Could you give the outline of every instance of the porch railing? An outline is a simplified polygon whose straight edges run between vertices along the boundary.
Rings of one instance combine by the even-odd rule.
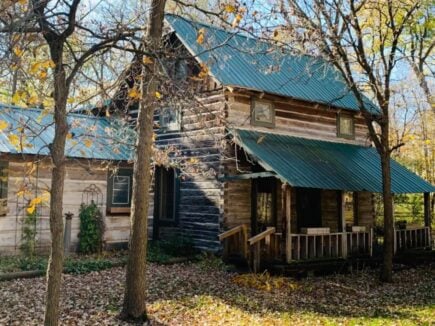
[[[351,256],[355,256],[366,255],[372,256],[373,252],[373,228],[368,231],[355,231],[346,233],[347,239],[347,255]]]
[[[290,234],[291,244],[291,260],[307,260],[327,257],[336,258],[345,257],[345,249],[343,246],[344,233],[330,233],[326,234]]]
[[[348,256],[367,255],[372,255],[372,246],[373,234],[371,229],[370,231],[348,232],[343,232],[320,234],[291,234],[291,260],[305,260],[327,258],[347,258]]]
[[[426,248],[431,246],[431,236],[429,227],[414,227],[416,228],[399,229],[395,229],[394,234],[394,252],[405,251],[403,250],[411,249]]]
[[[239,254],[242,258],[247,259],[248,255],[247,241],[248,227],[246,224],[242,224],[231,229],[219,235],[219,239],[223,244],[223,252],[222,257],[225,261],[229,256],[233,254]]]
[[[282,242],[282,233],[276,233],[275,227],[268,227],[266,230],[248,239],[250,258],[250,264],[253,271],[255,273],[259,271],[261,267],[261,261],[263,260],[272,261],[277,259],[280,260],[281,258],[282,250],[281,246]]]

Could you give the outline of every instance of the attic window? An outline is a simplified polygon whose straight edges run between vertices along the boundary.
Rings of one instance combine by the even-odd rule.
[[[162,131],[176,131],[180,130],[181,127],[180,110],[179,108],[171,108],[167,107],[169,108],[162,108],[160,116],[160,126]]]
[[[251,124],[256,126],[273,127],[275,126],[275,111],[272,103],[267,101],[259,100],[253,100],[251,106],[252,115]]]
[[[353,116],[347,114],[343,114],[341,113],[337,115],[337,137],[343,138],[354,139],[355,135],[355,131],[354,120]]]

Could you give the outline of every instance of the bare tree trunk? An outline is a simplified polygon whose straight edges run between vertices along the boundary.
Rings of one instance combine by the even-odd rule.
[[[433,97],[427,81],[423,73],[423,67],[419,68],[415,62],[411,61],[410,64],[414,72],[414,73],[418,80],[420,86],[425,94],[426,100],[430,106],[432,110],[435,110],[435,109],[433,101]]]
[[[383,189],[384,220],[384,232],[383,255],[383,261],[380,278],[384,282],[392,282],[393,249],[394,247],[394,231],[393,208],[393,199],[391,191],[391,179],[390,156],[389,151],[385,153],[381,154],[382,173]]]
[[[146,277],[145,273],[147,240],[147,224],[149,201],[149,191],[151,180],[151,163],[153,136],[153,119],[156,102],[155,94],[157,90],[158,82],[155,74],[158,70],[158,64],[156,58],[153,64],[143,67],[141,86],[142,92],[142,100],[140,104],[137,126],[138,138],[136,144],[136,151],[133,178],[133,191],[131,217],[131,230],[129,248],[129,255],[126,274],[126,284],[123,308],[121,319],[147,320],[146,311]],[[165,0],[152,0],[147,33],[144,43],[153,52],[160,47],[164,14]]]
[[[51,249],[47,272],[47,283],[46,304],[45,317],[44,321],[45,325],[58,325],[59,311],[60,292],[63,262],[63,198],[65,171],[65,148],[66,136],[68,132],[67,115],[66,108],[68,89],[66,82],[65,71],[63,65],[63,42],[54,42],[50,44],[50,49],[52,60],[56,65],[54,73],[54,90],[55,108],[54,112],[55,132],[53,142],[50,147],[52,162],[54,166],[52,172],[50,206],[50,215]]]

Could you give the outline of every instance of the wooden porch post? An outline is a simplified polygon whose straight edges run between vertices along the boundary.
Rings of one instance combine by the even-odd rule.
[[[426,192],[425,194],[424,192],[424,217],[425,227],[431,227],[431,212],[430,197],[430,193]]]
[[[283,184],[282,188],[283,204],[283,208],[285,219],[285,224],[286,222],[285,228],[286,232],[285,239],[286,239],[285,244],[286,244],[285,249],[286,263],[290,263],[292,259],[292,250],[291,227],[291,189],[287,184]]]
[[[428,232],[427,238],[428,242],[427,245],[430,246],[431,246],[431,231],[432,217],[431,206],[430,197],[430,193],[426,192],[424,194],[424,219],[425,227],[429,227]]]
[[[346,192],[342,191],[339,194],[339,202],[340,204],[338,208],[339,212],[339,217],[341,222],[342,242],[342,254],[343,258],[347,258],[347,236],[346,231],[345,210],[345,193]]]

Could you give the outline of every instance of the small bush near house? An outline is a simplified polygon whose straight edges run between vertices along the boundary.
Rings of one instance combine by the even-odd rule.
[[[198,252],[194,247],[192,240],[184,236],[177,235],[164,240],[150,241],[148,244],[147,260],[151,262],[162,263],[167,263],[176,258],[180,258],[184,257],[191,258],[195,256]]]
[[[222,261],[221,257],[218,256],[212,253],[204,252],[203,252],[199,255],[199,259],[197,264],[201,269],[206,271],[209,270],[213,270],[226,271],[228,266]]]
[[[159,242],[154,241],[150,241],[148,245],[147,252],[147,261],[151,262],[160,263],[166,263],[170,261],[173,257],[164,252],[164,251],[160,246]]]
[[[22,238],[22,242],[20,248],[21,251],[26,258],[31,259],[35,256],[36,246],[36,233],[37,235],[36,226],[37,218],[38,216],[36,210],[31,212],[27,212],[26,216],[23,221]]]
[[[78,235],[79,239],[79,252],[85,254],[101,252],[103,248],[104,223],[102,214],[100,210],[96,204],[92,201],[89,205],[82,204],[80,208],[79,216],[80,220],[80,231]]]
[[[189,238],[185,236],[179,235],[171,237],[166,240],[160,240],[159,243],[160,248],[167,254],[171,256],[178,257],[189,257],[194,255],[198,252],[194,247],[193,241]]]

